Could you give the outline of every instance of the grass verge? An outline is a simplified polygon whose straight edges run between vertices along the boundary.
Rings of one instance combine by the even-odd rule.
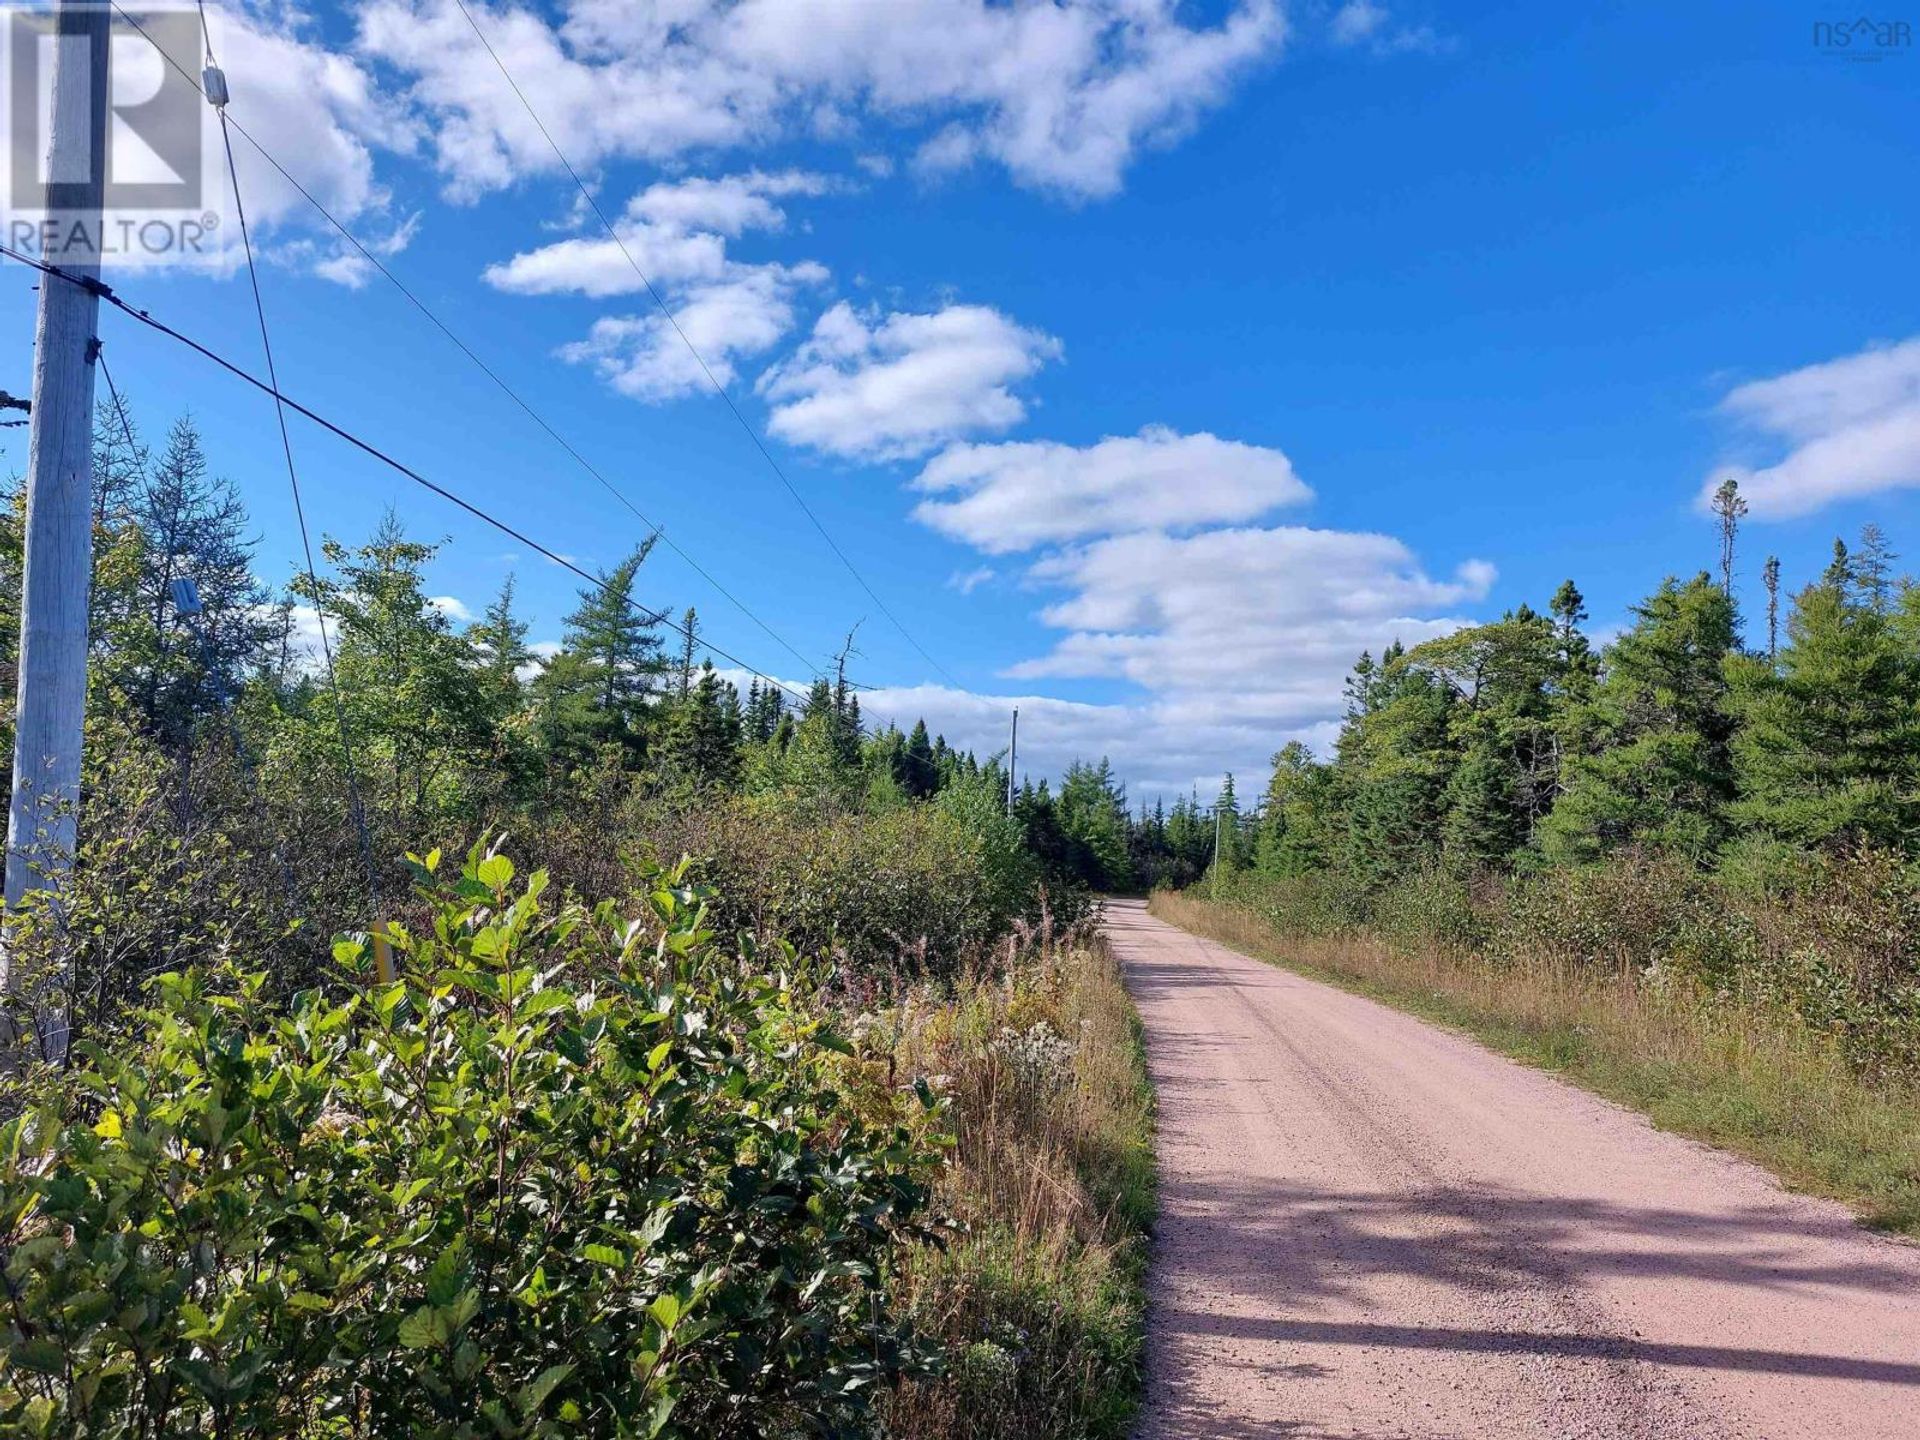
[[[928,1079],[951,1098],[955,1151],[941,1184],[943,1207],[964,1226],[944,1249],[924,1248],[907,1265],[904,1295],[919,1326],[942,1339],[950,1357],[944,1376],[904,1385],[893,1395],[886,1434],[906,1440],[1120,1440],[1137,1405],[1144,1326],[1145,1239],[1154,1208],[1153,1109],[1137,1017],[1103,940],[1085,933],[990,976],[962,982],[943,996],[921,993],[877,1018],[890,1027],[895,1064]]]
[[[1668,994],[1623,977],[1598,977],[1543,958],[1497,965],[1429,945],[1402,951],[1369,936],[1292,936],[1234,905],[1161,891],[1150,899],[1151,914],[1254,956],[1463,1031],[1494,1049],[1645,1113],[1659,1127],[1741,1154],[1772,1170],[1791,1188],[1842,1200],[1877,1228],[1920,1239],[1920,1093],[1901,1085],[1868,1083],[1826,1041],[1792,1018],[1744,1006],[1706,1004],[1689,993]]]

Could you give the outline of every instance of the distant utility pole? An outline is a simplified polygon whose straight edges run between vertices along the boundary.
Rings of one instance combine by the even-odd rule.
[[[1006,810],[1009,817],[1013,815],[1017,781],[1017,739],[1018,707],[1013,709],[1009,756],[1009,770],[1006,799]]]
[[[1217,899],[1220,870],[1224,808],[1224,796],[1216,798],[1216,831],[1212,870],[1211,898]]]
[[[79,801],[91,560],[91,454],[97,290],[106,163],[110,27],[108,6],[83,0],[62,0],[57,13],[52,80],[43,258],[79,279],[43,274],[39,289],[32,388],[15,755],[3,893],[10,909],[31,889],[43,887],[72,858]],[[6,956],[0,950],[0,985],[13,983]]]

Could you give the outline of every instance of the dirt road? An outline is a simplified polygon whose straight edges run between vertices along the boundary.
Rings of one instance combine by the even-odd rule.
[[[1584,1436],[1599,1440],[1912,1440],[1920,1435],[1920,1249],[1859,1230],[1840,1206],[1790,1195],[1753,1165],[1652,1129],[1642,1118],[1395,1011],[1255,961],[1152,919],[1138,902],[1109,905],[1109,930],[1144,1019],[1160,1107],[1161,1212],[1151,1282],[1148,1406],[1140,1436],[1353,1440]]]

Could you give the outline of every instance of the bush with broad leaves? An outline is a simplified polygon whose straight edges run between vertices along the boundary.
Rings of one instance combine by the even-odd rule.
[[[869,1397],[928,1359],[890,1302],[890,1257],[928,1232],[926,1182],[936,1162],[930,1095],[852,1106],[837,1091],[842,1047],[800,1001],[807,981],[793,954],[722,949],[704,925],[707,897],[678,871],[652,873],[642,915],[550,899],[544,873],[518,883],[507,857],[477,849],[454,877],[431,855],[416,863],[431,925],[392,937],[399,979],[379,982],[364,938],[335,947],[352,982],[275,1007],[257,978],[189,971],[159,978],[132,1047],[85,1047],[69,1074],[16,1078],[16,1112],[0,1129],[0,1436],[406,1436],[410,1437],[855,1435],[868,1430]]]

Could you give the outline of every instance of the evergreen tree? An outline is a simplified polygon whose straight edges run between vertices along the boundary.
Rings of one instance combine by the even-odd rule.
[[[1277,876],[1300,875],[1327,865],[1336,817],[1333,801],[1333,776],[1329,767],[1317,762],[1304,744],[1291,740],[1272,759],[1273,769],[1262,806],[1263,820],[1254,866],[1263,874]]]
[[[213,477],[196,426],[185,416],[172,426],[162,453],[114,502],[127,504],[138,535],[137,562],[124,603],[116,604],[109,593],[95,608],[95,621],[105,626],[104,649],[96,657],[95,676],[106,688],[125,696],[141,726],[168,744],[185,744],[202,718],[218,710],[236,695],[270,639],[266,588],[254,577],[246,511],[232,482]],[[182,613],[175,586],[185,579],[197,594],[199,614]],[[120,453],[110,442],[103,447],[110,457]],[[110,470],[124,463],[110,458]]]
[[[756,678],[751,683],[744,716],[746,739],[752,743],[765,744],[771,741],[785,713],[785,691],[770,683],[763,687]]]
[[[742,717],[735,687],[719,678],[708,659],[682,701],[674,705],[663,728],[658,759],[665,775],[694,790],[731,789],[739,783],[742,769],[741,743]]]
[[[1058,802],[1059,826],[1068,846],[1068,862],[1087,885],[1100,890],[1124,889],[1132,882],[1127,843],[1127,812],[1124,788],[1114,778],[1110,764],[1104,757],[1097,765],[1077,761],[1070,765],[1062,778]]]
[[[318,595],[312,594],[303,575],[296,584],[336,625],[334,669],[347,726],[364,769],[387,768],[390,808],[407,834],[431,827],[430,811],[455,798],[442,792],[460,766],[486,761],[493,733],[493,713],[470,647],[427,593],[424,574],[438,547],[407,539],[396,517],[389,512],[369,542],[352,550],[329,538],[321,548],[334,574],[321,577]],[[328,744],[336,743],[331,723],[322,728]]]
[[[676,693],[684,699],[689,693],[695,678],[695,655],[697,647],[698,619],[696,610],[690,605],[684,613],[680,629],[682,643],[677,670],[677,682]]]
[[[1769,556],[1765,563],[1763,571],[1763,582],[1767,596],[1767,657],[1770,665],[1777,661],[1778,647],[1779,596],[1780,578],[1780,560],[1778,556]]]
[[[944,779],[924,719],[918,719],[904,744],[899,775],[900,782],[909,795],[919,798],[930,796],[940,788]]]
[[[1748,512],[1748,503],[1739,493],[1738,480],[1728,475],[1716,489],[1711,506],[1718,524],[1720,544],[1721,589],[1730,596],[1733,592],[1732,577],[1738,526]]]
[[[1455,701],[1453,689],[1426,667],[1407,663],[1406,652],[1396,644],[1386,651],[1377,666],[1363,654],[1348,683],[1351,711],[1336,746],[1345,824],[1337,862],[1371,882],[1419,868],[1438,855],[1447,784],[1459,756],[1451,728]]]
[[[1894,565],[1898,558],[1881,528],[1872,522],[1861,527],[1859,547],[1852,559],[1855,592],[1860,602],[1882,615],[1890,613],[1894,592]]]
[[[632,762],[644,751],[648,709],[667,667],[659,633],[660,615],[642,608],[633,596],[637,578],[658,537],[650,537],[594,586],[581,590],[579,606],[566,617],[561,650],[548,661],[535,687],[540,699],[541,726],[549,751],[570,764],[583,763],[597,746],[616,745]]]
[[[838,686],[823,677],[816,679],[793,727],[779,774],[784,784],[817,800],[829,800],[843,804],[851,803],[863,787],[858,714],[844,680]]]
[[[1557,688],[1568,703],[1577,703],[1589,693],[1599,669],[1589,641],[1581,628],[1589,618],[1583,595],[1572,580],[1568,579],[1559,586],[1551,600],[1549,609],[1557,629],[1559,671]]]
[[[1821,581],[1795,596],[1776,670],[1751,661],[1730,667],[1741,728],[1733,744],[1740,790],[1736,816],[1758,833],[1803,846],[1864,840],[1889,844],[1911,841],[1915,819],[1915,746],[1920,740],[1920,664],[1842,544],[1836,543],[1835,558]]]
[[[503,714],[519,694],[521,672],[534,662],[534,654],[525,641],[530,626],[519,618],[514,608],[516,593],[516,578],[509,572],[495,598],[488,606],[481,619],[469,626],[466,637],[475,652],[476,660],[489,690],[506,700]]]
[[[1626,844],[1642,844],[1705,859],[1726,835],[1726,807],[1733,793],[1729,744],[1733,732],[1724,667],[1734,645],[1732,601],[1705,573],[1684,584],[1670,579],[1634,610],[1635,622],[1605,653],[1601,677],[1588,700],[1570,707],[1562,727],[1568,741],[1562,794],[1540,828],[1543,850],[1556,860],[1592,860]]]
[[[1440,846],[1456,869],[1504,865],[1533,840],[1534,829],[1552,805],[1559,785],[1560,744],[1555,722],[1571,675],[1585,676],[1585,643],[1573,620],[1584,608],[1577,591],[1565,585],[1556,600],[1565,618],[1551,621],[1524,604],[1492,624],[1464,629],[1417,647],[1400,663],[1439,680],[1449,691],[1448,730],[1455,754],[1441,799]]]
[[[1229,874],[1238,869],[1241,821],[1232,772],[1227,772],[1214,806],[1214,820],[1216,826],[1213,863],[1222,871]]]

